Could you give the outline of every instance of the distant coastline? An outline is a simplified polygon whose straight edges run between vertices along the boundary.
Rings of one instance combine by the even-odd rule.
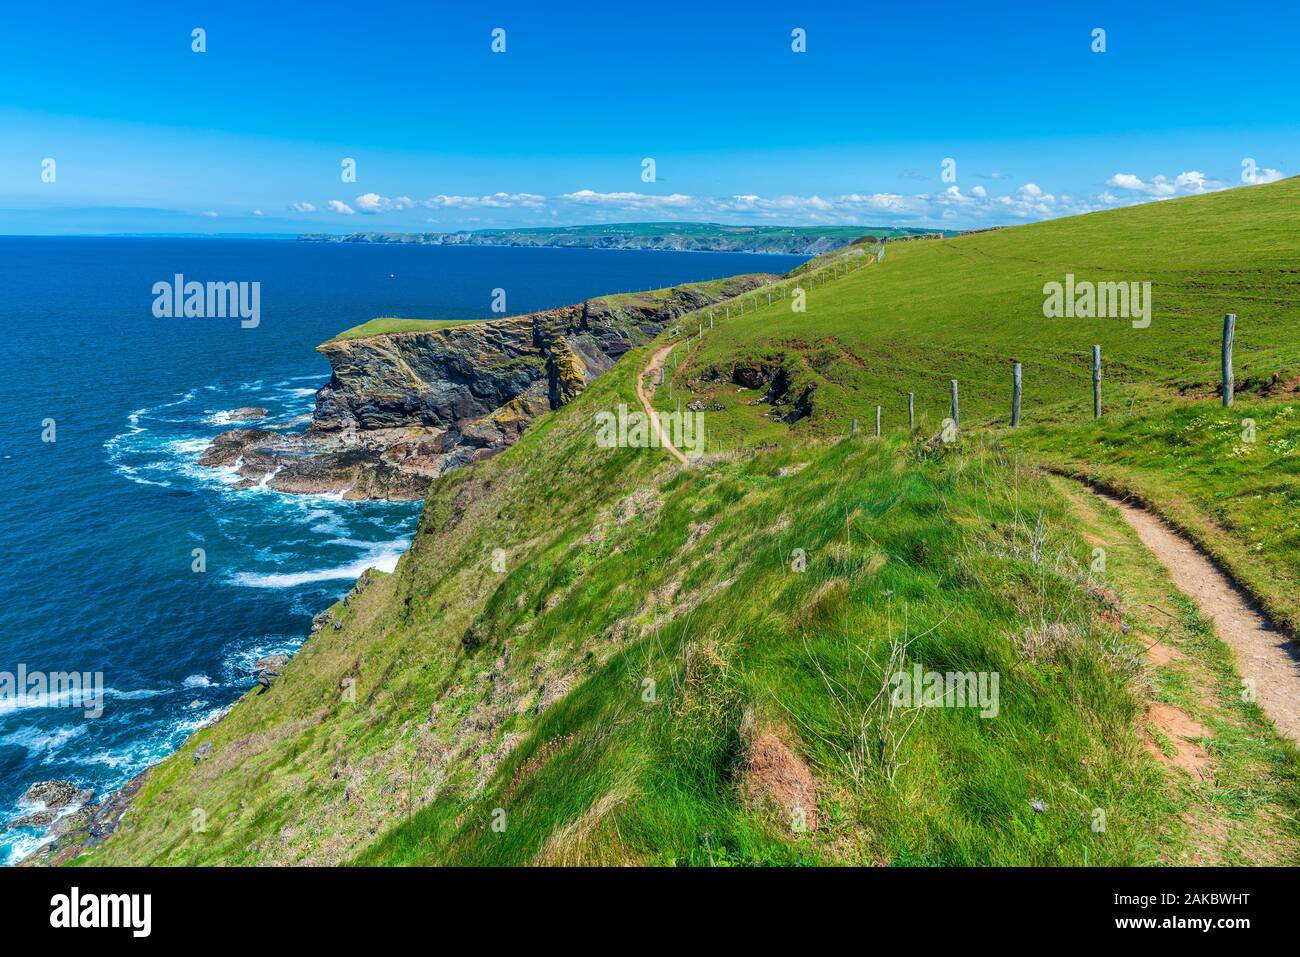
[[[927,235],[951,235],[951,231],[890,227],[839,226],[817,227],[747,226],[694,223],[645,223],[553,228],[505,229],[427,233],[365,232],[346,234],[304,233],[297,238],[302,242],[499,246],[553,248],[628,249],[654,251],[725,252],[817,256],[849,245],[865,237],[909,238]]]

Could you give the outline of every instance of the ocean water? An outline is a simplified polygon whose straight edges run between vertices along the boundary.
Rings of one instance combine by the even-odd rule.
[[[0,863],[10,863],[40,844],[40,829],[4,827],[21,812],[15,800],[35,780],[68,779],[103,796],[176,748],[190,732],[219,714],[252,684],[249,665],[268,654],[293,651],[306,636],[312,616],[340,597],[365,568],[393,568],[416,526],[419,503],[353,503],[331,496],[289,496],[263,489],[235,490],[229,473],[198,467],[197,458],[213,435],[231,426],[224,413],[245,405],[266,407],[266,419],[241,425],[301,427],[330,371],[313,347],[339,330],[379,315],[463,319],[489,316],[493,288],[505,288],[511,314],[555,306],[600,294],[757,271],[784,272],[802,257],[707,253],[318,244],[271,240],[0,238],[0,573],[0,674],[74,672],[103,673],[104,713],[93,717],[64,698],[0,701]],[[261,282],[260,325],[247,329],[235,318],[154,318],[152,286],[179,273],[188,280]],[[195,548],[205,550],[206,570],[192,570]]]

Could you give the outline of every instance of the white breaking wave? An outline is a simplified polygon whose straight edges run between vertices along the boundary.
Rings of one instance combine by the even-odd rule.
[[[61,708],[78,709],[96,693],[93,688],[83,690],[68,690],[52,695],[48,693],[15,697],[0,697],[0,715],[33,708]],[[102,695],[105,700],[112,698],[132,700],[152,697],[166,693],[160,690],[146,689],[122,691],[112,688],[102,688]]]
[[[343,579],[356,580],[368,569],[375,568],[385,572],[392,572],[396,567],[398,561],[409,545],[410,539],[402,539],[397,541],[374,546],[370,554],[359,560],[340,566],[290,573],[258,573],[246,572],[235,575],[232,580],[239,585],[258,588],[290,588],[318,582]]]
[[[85,723],[44,731],[30,726],[0,737],[0,743],[21,747],[33,754],[57,752],[65,743],[84,734],[87,729]]]

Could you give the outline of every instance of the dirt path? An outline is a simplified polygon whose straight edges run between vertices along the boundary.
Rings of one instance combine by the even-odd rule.
[[[650,361],[638,377],[636,383],[637,395],[655,433],[662,446],[683,464],[689,464],[687,457],[672,443],[669,437],[664,431],[661,423],[650,401],[657,387],[656,376],[666,360],[668,353],[674,348],[675,342],[662,347],[651,357]],[[647,379],[650,383],[650,390],[648,394],[645,390]]]
[[[1099,497],[1116,507],[1139,538],[1168,571],[1175,585],[1195,602],[1202,614],[1212,621],[1218,636],[1234,650],[1240,676],[1253,683],[1256,701],[1282,734],[1300,744],[1300,654],[1286,634],[1270,624],[1232,581],[1188,541],[1153,514],[1106,493],[1094,490]]]

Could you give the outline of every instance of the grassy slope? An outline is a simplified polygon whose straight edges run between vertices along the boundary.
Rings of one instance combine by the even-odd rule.
[[[1293,212],[1300,200],[1300,178],[1273,184],[943,240],[894,243],[880,268],[862,270],[830,287],[810,286],[806,313],[793,313],[787,300],[758,312],[766,328],[758,330],[749,322],[724,327],[709,339],[685,375],[729,373],[734,364],[788,362],[803,383],[817,386],[814,416],[796,428],[819,434],[843,434],[852,416],[867,422],[881,403],[886,428],[906,422],[906,392],[916,392],[918,410],[934,422],[947,413],[950,378],[960,379],[963,422],[1003,420],[1009,412],[1011,362],[1024,364],[1024,421],[1029,424],[1075,416],[1091,408],[1091,346],[1102,345],[1107,407],[1149,409],[1162,405],[1173,384],[1207,395],[1216,383],[1222,315],[1232,310],[1239,314],[1236,351],[1239,379],[1300,370],[1300,352],[1294,336],[1300,224]],[[1154,305],[1151,327],[1137,330],[1126,320],[1043,318],[1043,283],[1064,280],[1066,273],[1088,280],[1151,280]]]
[[[391,317],[378,317],[343,331],[334,336],[332,341],[363,338],[391,333],[421,331],[433,331],[450,328],[481,320],[438,320]]]
[[[1300,200],[1300,177],[1273,184],[946,240],[894,243],[883,264],[808,290],[808,312],[796,315],[784,301],[753,316],[766,330],[746,321],[720,327],[675,372],[675,393],[724,406],[712,418],[714,440],[723,447],[781,435],[784,425],[754,426],[758,391],[738,389],[727,381],[735,365],[786,366],[798,388],[814,387],[813,414],[793,427],[796,433],[843,435],[854,417],[868,429],[880,403],[885,430],[906,424],[906,392],[915,391],[919,422],[933,429],[948,412],[949,379],[960,379],[963,424],[998,428],[1009,415],[1011,362],[1024,363],[1023,429],[1011,440],[1043,462],[1137,493],[1209,549],[1292,630],[1300,626],[1300,543],[1295,510],[1300,438],[1294,399],[1300,352],[1294,329],[1300,304],[1300,224],[1291,212]],[[1152,326],[1140,330],[1124,320],[1044,319],[1042,284],[1069,273],[1088,280],[1152,280]],[[1236,311],[1237,404],[1229,414],[1216,404],[1222,315]],[[1105,420],[1091,422],[1091,345],[1103,346]],[[1256,442],[1241,440],[1245,418],[1256,421]]]
[[[345,330],[335,335],[331,341],[365,338],[393,333],[437,331],[471,323],[495,321],[491,318],[472,320],[440,320],[388,317],[379,317]],[[704,294],[712,296],[722,295],[739,280],[766,274],[747,274],[651,290],[635,292],[617,293],[591,298],[595,300],[607,302],[614,308],[624,304],[651,304],[665,300],[677,289],[696,289]]]
[[[377,575],[340,613],[345,624],[310,641],[268,695],[251,696],[153,773],[128,824],[90,860],[101,862],[730,862],[1129,863],[1296,859],[1297,753],[1236,698],[1226,651],[1186,607],[1168,641],[1190,655],[1184,673],[1143,666],[1140,645],[1160,624],[1137,609],[1154,598],[1151,570],[1112,563],[1113,582],[1090,579],[1078,504],[991,439],[969,434],[960,447],[935,454],[898,432],[881,442],[816,440],[871,410],[880,395],[912,387],[935,419],[950,374],[963,378],[966,422],[997,414],[1005,371],[988,357],[1013,354],[1027,363],[1027,417],[1077,418],[1087,395],[1086,370],[1073,367],[1093,340],[1136,380],[1127,390],[1139,412],[1172,383],[1211,378],[1203,334],[1230,307],[1242,314],[1240,354],[1256,368],[1295,362],[1284,335],[1286,224],[1272,213],[1296,188],[1290,183],[936,243],[896,244],[886,261],[812,287],[806,317],[778,304],[715,326],[675,374],[679,395],[696,370],[762,357],[805,362],[819,389],[813,417],[786,434],[733,386],[709,388],[728,411],[710,415],[730,445],[779,436],[777,447],[678,471],[659,450],[596,449],[591,416],[633,400],[632,372],[648,353],[637,349],[572,405],[539,421],[513,450],[445,478],[432,490],[415,544],[392,576]],[[873,759],[853,774],[854,722],[875,688],[848,677],[883,659],[906,610],[912,659],[933,670],[998,670],[1002,713],[991,721],[959,709],[925,709],[905,745],[906,763],[892,788]],[[1128,257],[1168,286],[1146,331],[1095,321],[1041,319],[1041,282],[1067,272],[1098,280]],[[767,729],[787,743],[821,782],[813,834],[791,833],[788,813],[744,790],[746,742]],[[1142,747],[1147,694],[1179,703],[1215,729],[1216,779],[1198,784],[1167,770]],[[1246,232],[1269,223],[1230,264],[1203,256],[1206,236]],[[1124,535],[1113,515],[1085,516],[1094,534]],[[491,572],[492,549],[505,549],[506,572]],[[807,551],[808,571],[790,570],[794,549]],[[1042,510],[1045,542],[1035,551],[1033,523]],[[1107,812],[1104,833],[1088,827],[1094,808]],[[194,808],[205,810],[207,831],[190,827]],[[192,752],[211,742],[212,757],[195,765]],[[490,828],[496,808],[505,811],[505,832]],[[912,380],[939,378],[938,396]],[[1056,639],[1030,650],[1046,625]]]

